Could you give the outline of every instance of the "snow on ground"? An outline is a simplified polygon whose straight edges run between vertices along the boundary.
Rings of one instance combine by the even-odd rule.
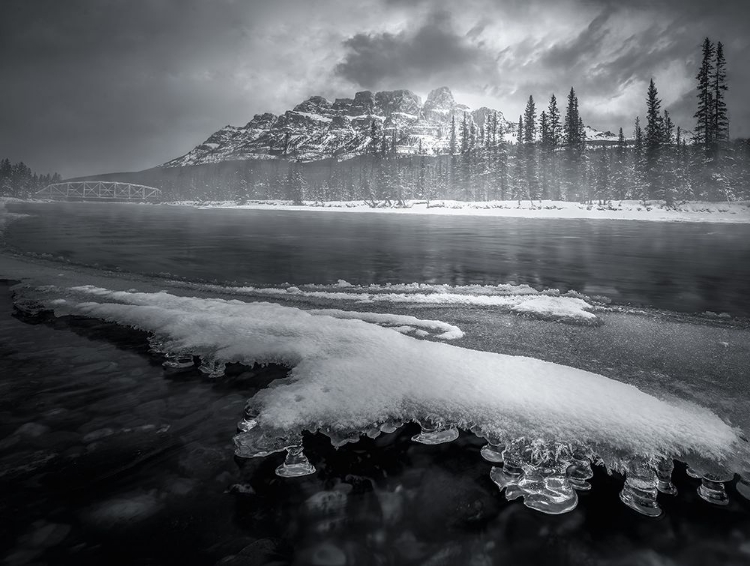
[[[429,419],[479,432],[482,436],[506,439],[522,437],[583,444],[593,449],[607,465],[620,469],[630,457],[655,455],[679,458],[700,469],[713,469],[712,464],[735,471],[748,456],[747,443],[740,438],[740,431],[728,425],[709,410],[684,401],[662,401],[631,386],[593,373],[531,358],[476,351],[437,342],[419,340],[369,323],[275,304],[176,296],[166,293],[117,292],[87,285],[43,294],[58,316],[69,313],[113,321],[150,332],[163,341],[166,351],[196,354],[206,361],[253,363],[278,363],[292,368],[289,377],[256,394],[249,403],[260,428],[269,434],[294,435],[303,430],[334,429],[345,434],[365,430],[378,423]]]
[[[462,338],[465,334],[456,326],[439,320],[423,320],[412,316],[383,313],[375,313],[352,311],[346,311],[338,309],[314,309],[305,311],[311,314],[329,316],[342,319],[355,319],[391,328],[405,334],[415,332],[417,329],[439,331],[435,338],[450,340]],[[418,334],[422,336],[429,335],[429,332]]]
[[[178,201],[165,204],[193,206],[200,208],[213,208],[217,207],[265,210],[328,211],[342,211],[407,214],[473,215],[499,217],[579,219],[603,219],[690,222],[750,223],[750,201],[716,203],[712,202],[691,202],[679,203],[669,209],[663,201],[614,200],[605,205],[590,205],[564,201],[516,201],[467,202],[446,200],[426,201],[407,201],[405,207],[390,206],[382,201],[376,209],[361,201],[306,202],[302,205],[294,205],[289,201],[253,201],[247,204],[238,204],[232,201],[203,202],[193,201]]]
[[[596,323],[598,317],[590,311],[594,307],[584,299],[573,296],[559,296],[559,291],[553,290],[544,295],[530,287],[510,285],[486,286],[474,285],[455,288],[445,285],[374,285],[360,288],[341,281],[336,285],[312,285],[263,288],[250,286],[237,287],[212,285],[201,285],[203,289],[232,293],[238,295],[271,297],[285,299],[298,299],[302,298],[349,302],[357,304],[401,304],[457,306],[479,306],[496,309],[501,312],[512,312],[569,322]],[[389,292],[396,289],[404,292]]]

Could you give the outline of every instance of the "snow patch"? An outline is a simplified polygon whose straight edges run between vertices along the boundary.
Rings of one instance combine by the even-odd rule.
[[[476,351],[437,342],[419,340],[363,321],[318,314],[275,304],[174,296],[167,293],[131,293],[86,286],[48,293],[50,300],[65,295],[68,304],[54,308],[57,315],[72,314],[109,320],[153,333],[169,352],[190,353],[215,362],[276,363],[292,368],[288,377],[259,392],[248,403],[246,414],[253,414],[253,428],[236,436],[239,453],[254,450],[261,440],[271,452],[285,449],[304,430],[323,431],[342,442],[356,441],[360,433],[401,422],[414,421],[468,429],[496,444],[524,437],[547,442],[583,444],[611,468],[626,470],[629,461],[639,458],[679,458],[704,473],[738,471],[748,459],[748,447],[739,430],[730,426],[709,410],[687,402],[660,400],[632,386],[593,373],[531,358]]]

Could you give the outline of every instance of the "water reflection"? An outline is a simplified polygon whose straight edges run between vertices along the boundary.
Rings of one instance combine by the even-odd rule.
[[[745,290],[750,279],[750,226],[715,224],[708,230],[702,224],[621,221],[549,220],[445,216],[421,216],[336,212],[259,211],[122,205],[113,203],[55,204],[12,204],[13,211],[37,215],[14,222],[5,234],[10,244],[26,251],[50,254],[78,262],[147,273],[168,273],[193,279],[247,282],[252,284],[297,283],[331,283],[343,278],[355,284],[411,282],[462,284],[494,284],[511,281],[537,286],[599,293],[617,301],[680,311],[702,312],[707,310],[750,316],[750,298]]]

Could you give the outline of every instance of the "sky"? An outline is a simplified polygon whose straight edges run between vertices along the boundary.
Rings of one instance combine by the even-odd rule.
[[[431,89],[448,85],[459,103],[500,109],[509,120],[517,120],[531,94],[540,113],[554,92],[562,106],[570,87],[575,87],[584,123],[601,130],[632,132],[635,115],[644,118],[647,82],[653,77],[663,103],[677,124],[688,130],[694,127],[696,73],[701,59],[700,47],[704,37],[723,42],[728,66],[730,136],[750,138],[750,69],[746,59],[750,43],[750,0],[735,0],[249,0],[0,0],[0,157],[24,162],[38,173],[59,172],[63,177],[148,169],[187,152],[223,125],[245,125],[258,112],[282,113],[311,96],[352,97],[359,90],[410,89],[424,99]]]

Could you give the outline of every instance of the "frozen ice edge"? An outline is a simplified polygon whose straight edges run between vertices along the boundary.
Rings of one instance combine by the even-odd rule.
[[[59,314],[78,314],[133,326],[158,336],[168,351],[197,355],[212,362],[277,363],[292,368],[288,378],[279,381],[250,400],[247,409],[256,426],[236,436],[239,454],[246,456],[266,454],[298,445],[302,431],[324,432],[336,443],[358,440],[361,433],[379,434],[399,423],[413,421],[440,430],[468,429],[497,446],[524,439],[542,445],[583,447],[589,459],[603,462],[609,469],[629,473],[632,463],[680,459],[702,474],[722,477],[745,468],[749,449],[739,430],[730,426],[707,409],[685,402],[664,402],[633,387],[596,374],[535,359],[482,352],[412,338],[359,320],[342,319],[275,304],[179,297],[165,293],[116,292],[87,286],[65,290],[66,299],[50,299],[48,304]],[[543,491],[544,480],[532,484]]]

